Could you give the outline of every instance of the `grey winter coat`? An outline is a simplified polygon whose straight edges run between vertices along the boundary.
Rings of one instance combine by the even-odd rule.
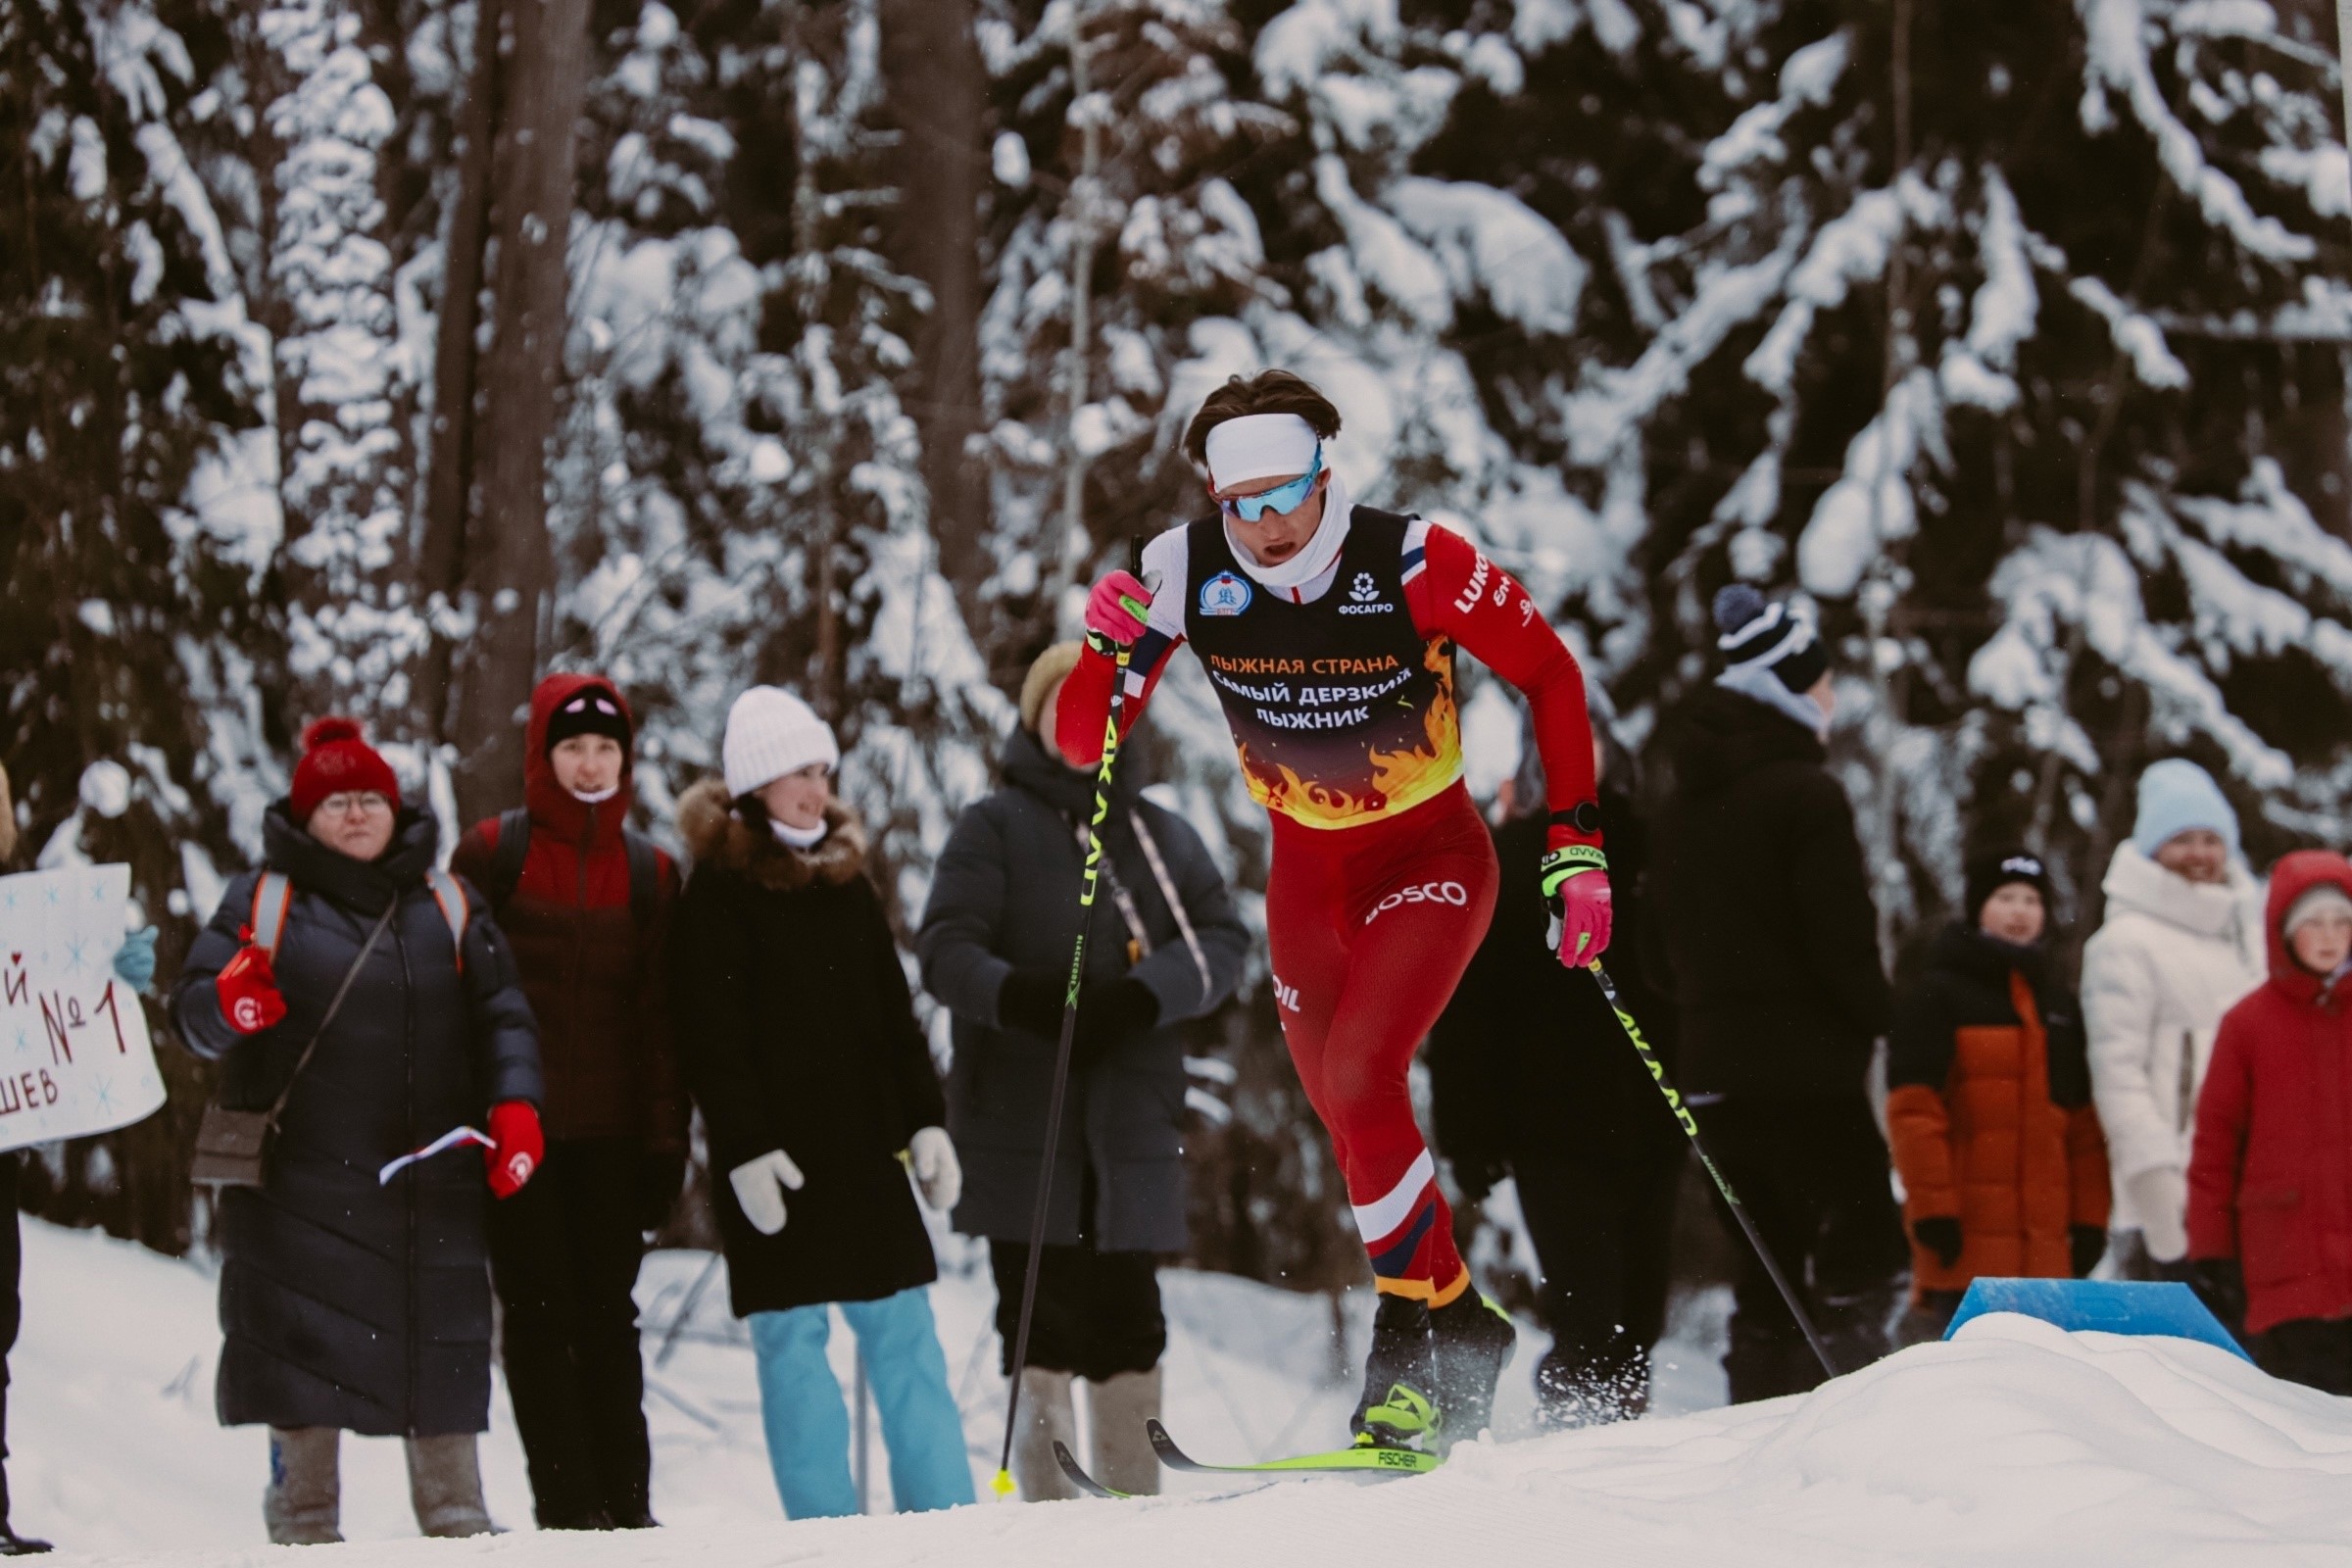
[[[506,943],[473,890],[461,969],[450,927],[425,883],[438,836],[431,816],[404,811],[387,855],[371,863],[341,856],[293,823],[282,801],[265,815],[265,862],[289,877],[294,891],[273,969],[289,1012],[279,1024],[251,1037],[235,1034],[220,1014],[214,979],[240,948],[260,872],[239,874],[191,949],[170,1004],[179,1038],[197,1054],[222,1062],[220,1098],[231,1108],[266,1109],[279,1092],[389,900],[398,911],[359,971],[341,1009],[293,1088],[270,1160],[266,1188],[225,1190],[219,1212],[222,1347],[215,1395],[221,1423],[338,1428],[367,1435],[428,1436],[485,1431],[490,1392],[491,1314],[485,1233],[488,1193],[480,1151],[465,1147],[436,1155],[378,1185],[381,1164],[462,1124],[483,1129],[492,1103],[543,1099],[535,1026]]]
[[[1004,978],[1017,967],[1066,971],[1076,929],[1083,864],[1074,827],[1093,808],[1095,781],[1049,759],[1034,736],[1022,730],[1006,745],[1004,787],[962,813],[938,863],[916,943],[926,989],[954,1013],[955,1057],[948,1086],[949,1124],[966,1178],[954,1223],[964,1234],[1026,1241],[1040,1173],[1056,1041],[1002,1025],[997,1004]],[[1180,817],[1121,789],[1106,827],[1106,858],[1133,900],[1152,949],[1130,968],[1128,928],[1106,883],[1097,898],[1088,931],[1087,983],[1133,976],[1158,1001],[1158,1024],[1073,1070],[1049,1210],[1048,1245],[1078,1243],[1080,1198],[1091,1173],[1094,1203],[1086,1235],[1102,1250],[1181,1251],[1188,1241],[1182,1139],[1186,1078],[1178,1024],[1211,1011],[1233,993],[1250,940],[1219,871],[1197,833]],[[1196,931],[1208,971],[1205,985],[1129,820],[1142,813]]]

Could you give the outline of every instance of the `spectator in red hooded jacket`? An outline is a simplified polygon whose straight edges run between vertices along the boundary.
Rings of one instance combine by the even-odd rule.
[[[2225,1014],[2199,1099],[2189,1171],[2188,1232],[2192,1278],[2226,1320],[2241,1315],[2258,1362],[2274,1375],[2338,1395],[2352,1395],[2352,1016],[2348,1016],[2345,979],[2352,970],[2352,862],[2331,852],[2301,852],[2285,857],[2273,871],[2267,906],[2270,980]]]
[[[671,1042],[660,956],[679,879],[672,860],[625,827],[632,803],[632,716],[615,686],[598,675],[548,675],[534,691],[527,741],[523,807],[476,825],[458,846],[452,865],[490,898],[541,1027],[547,1146],[545,1166],[520,1200],[498,1206],[490,1232],[493,1277],[505,1310],[502,1353],[542,1528],[594,1529],[650,1527],[650,1456],[633,1292],[646,1233],[662,1226],[679,1188],[686,1158],[687,1111]]]

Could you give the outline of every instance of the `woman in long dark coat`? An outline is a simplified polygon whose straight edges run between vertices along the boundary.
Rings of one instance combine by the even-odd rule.
[[[938,1083],[885,911],[866,870],[866,841],[854,813],[829,790],[839,745],[808,705],[778,687],[752,687],[732,706],[724,743],[725,779],[698,782],[679,800],[678,828],[694,863],[672,929],[668,967],[680,1058],[707,1131],[718,1222],[736,1315],[749,1320],[771,1467],[788,1517],[799,1519],[856,1513],[846,1403],[826,1358],[831,1307],[838,1306],[863,1351],[890,1459],[893,1501],[901,1512],[952,1507],[974,1500],[963,1432],[927,1298],[937,1264],[908,1174],[936,1209],[953,1208],[961,1180]]]
[[[338,1434],[405,1437],[419,1527],[426,1535],[475,1535],[491,1529],[482,1500],[474,1438],[488,1426],[491,1348],[485,1188],[503,1198],[520,1187],[541,1155],[536,1107],[543,1091],[534,1023],[506,946],[477,895],[433,875],[437,829],[432,815],[400,806],[396,777],[347,720],[314,724],[290,794],[265,814],[265,867],[236,877],[190,954],[171,1000],[178,1037],[197,1054],[222,1062],[220,1101],[231,1109],[264,1110],[292,1083],[261,1186],[224,1188],[218,1209],[223,1344],[216,1398],[221,1423],[272,1428],[271,1479],[264,1509],[273,1544],[339,1541]],[[379,1181],[383,1164],[462,1126],[489,1130],[495,1149],[453,1148]],[[287,889],[281,929],[253,931],[266,874]],[[296,1063],[315,1036],[318,1047],[297,1076]],[[319,1030],[348,975],[348,994]]]

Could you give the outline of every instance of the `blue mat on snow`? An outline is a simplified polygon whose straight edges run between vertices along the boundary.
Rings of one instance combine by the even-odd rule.
[[[2252,1360],[2186,1284],[1980,1277],[1971,1284],[1943,1337],[1947,1340],[1970,1319],[1989,1312],[2013,1312],[2036,1318],[2069,1331],[2095,1331],[2125,1335],[2177,1337],[2216,1346]]]

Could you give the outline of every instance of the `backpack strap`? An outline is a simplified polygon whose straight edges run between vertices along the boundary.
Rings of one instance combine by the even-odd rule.
[[[289,879],[284,873],[274,870],[265,870],[257,882],[249,923],[254,943],[275,962],[290,909],[292,887]]]
[[[628,870],[632,918],[641,936],[651,930],[659,892],[660,874],[658,851],[652,841],[624,825],[622,838]]]
[[[470,916],[469,904],[461,881],[449,871],[436,867],[426,873],[427,885],[451,932],[459,971],[462,975],[465,965],[464,943]]]
[[[527,808],[517,807],[502,812],[498,818],[498,836],[489,872],[489,884],[484,890],[494,910],[503,909],[512,900],[518,886],[529,847],[530,819]]]

